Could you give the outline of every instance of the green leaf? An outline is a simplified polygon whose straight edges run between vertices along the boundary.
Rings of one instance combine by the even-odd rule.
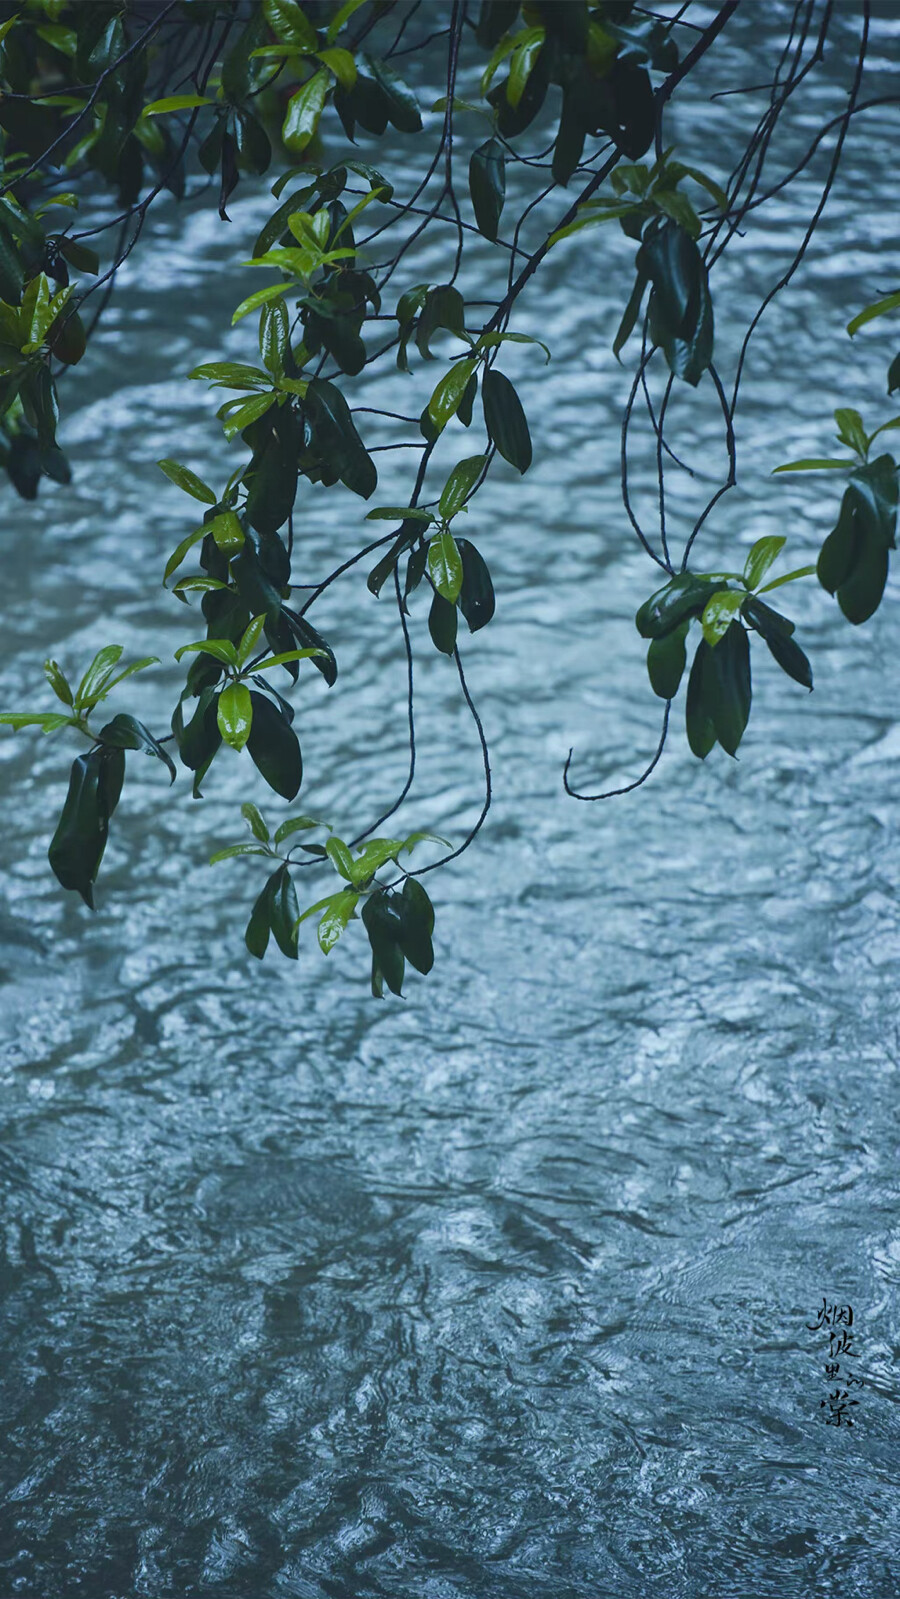
[[[434,521],[434,514],[420,507],[382,507],[371,510],[366,515],[365,520],[414,521],[428,525]]]
[[[451,657],[456,647],[458,620],[458,612],[456,606],[447,601],[440,593],[434,592],[428,619],[429,631],[433,642],[438,650]]]
[[[329,69],[345,91],[351,91],[356,83],[357,75],[357,68],[352,54],[347,50],[340,47],[335,47],[316,52],[317,59],[321,61]]]
[[[252,656],[266,624],[266,615],[262,614],[252,618],[241,638],[237,651],[239,666],[243,668]]]
[[[0,724],[9,726],[16,731],[29,726],[40,726],[45,733],[57,730],[63,726],[74,725],[74,719],[58,713],[15,713],[0,713]]]
[[[742,592],[731,590],[719,590],[711,596],[703,610],[701,621],[704,638],[711,647],[715,647],[729,629],[734,618],[740,610],[745,597]]]
[[[387,892],[382,890],[373,894],[365,901],[361,914],[369,939],[375,965],[394,994],[401,995],[405,964],[405,959],[400,945],[401,921],[399,910]]]
[[[693,754],[704,760],[716,743],[716,731],[712,713],[712,701],[715,693],[711,664],[714,652],[702,637],[696,651],[689,676],[686,703],[686,728],[689,745]]]
[[[204,527],[203,532],[211,533],[217,548],[228,557],[242,549],[245,541],[244,531],[239,518],[234,511],[225,511],[214,518]]]
[[[395,839],[374,839],[362,848],[351,864],[351,881],[356,888],[370,881],[374,874],[390,861],[395,861],[404,846],[404,841]]]
[[[532,444],[525,414],[514,387],[505,375],[492,368],[485,371],[482,380],[482,395],[485,423],[489,436],[501,455],[523,474],[532,462]]]
[[[214,505],[218,502],[213,490],[188,468],[170,459],[164,459],[156,462],[168,479],[192,497],[206,504]]]
[[[475,371],[478,362],[475,358],[467,357],[453,364],[440,380],[428,402],[427,411],[429,418],[438,432],[442,431],[446,424],[457,411],[470,378]]]
[[[399,908],[400,920],[397,935],[397,941],[404,956],[416,970],[425,975],[432,969],[434,958],[432,935],[434,924],[434,911],[427,893],[417,879],[408,877],[403,884]]]
[[[426,831],[416,831],[409,835],[403,842],[403,847],[408,855],[412,853],[417,843],[425,841],[436,842],[448,848],[450,847],[449,841],[442,837]]]
[[[783,575],[763,586],[758,590],[760,594],[768,592],[791,582],[816,574],[816,567],[809,565]]]
[[[151,102],[144,107],[141,113],[141,118],[145,119],[164,114],[215,104],[213,100],[205,96],[197,94],[183,94],[170,96]]]
[[[58,699],[68,706],[73,706],[74,702],[73,693],[67,679],[56,661],[49,659],[44,662],[44,671],[50,685]]]
[[[656,695],[665,700],[673,700],[678,690],[686,663],[686,638],[690,624],[689,618],[662,637],[650,639],[647,656],[647,665],[651,686]]]
[[[546,365],[552,358],[550,349],[543,341],[530,335],[509,331],[503,332],[491,331],[480,335],[476,343],[476,350],[480,351],[485,349],[497,347],[508,342],[538,346],[543,350],[546,356]]]
[[[751,685],[748,634],[740,621],[734,620],[711,653],[706,668],[707,674],[712,667],[713,691],[710,700],[710,708],[718,741],[729,755],[735,755],[747,723],[751,702]]]
[[[415,96],[404,81],[388,62],[379,57],[364,54],[362,58],[371,74],[372,78],[384,96],[390,122],[399,132],[416,133],[422,130],[421,116]]]
[[[492,619],[495,609],[495,597],[489,569],[476,547],[468,539],[458,538],[457,545],[463,565],[463,579],[458,601],[459,606],[470,632],[478,631]]]
[[[191,643],[180,647],[175,653],[175,659],[180,661],[186,653],[205,653],[234,670],[238,670],[237,652],[233,643],[229,640],[215,640],[210,639]]]
[[[743,579],[748,589],[752,590],[756,589],[786,543],[785,536],[767,536],[756,541],[748,554],[743,571]]]
[[[268,843],[270,837],[269,830],[257,806],[251,802],[244,802],[241,807],[241,814],[248,825],[254,837],[263,843]]]
[[[428,552],[428,569],[430,577],[436,591],[452,604],[455,604],[462,585],[463,575],[462,561],[455,540],[448,529],[437,534],[430,542]]]
[[[296,91],[289,101],[282,128],[282,138],[285,145],[293,154],[302,154],[316,133],[332,80],[327,70],[320,69]]]
[[[89,907],[93,909],[93,886],[107,842],[109,820],[117,804],[124,774],[124,754],[122,750],[100,745],[75,760],[72,767],[66,800],[48,853],[51,867],[62,886],[78,892]]]
[[[318,926],[317,937],[322,951],[327,955],[338,941],[355,913],[359,897],[356,893],[345,891],[331,897]]]
[[[163,583],[167,583],[168,579],[180,566],[191,548],[205,537],[208,527],[205,525],[192,531],[177,547],[169,558],[164,572]]]
[[[302,780],[302,757],[298,739],[289,723],[276,706],[266,696],[251,690],[252,722],[247,747],[253,761],[270,787],[285,799],[294,800]]]
[[[637,270],[650,279],[652,286],[649,308],[650,336],[662,348],[672,374],[696,387],[713,356],[713,315],[706,268],[696,243],[682,227],[669,218],[647,231],[637,257]]]
[[[298,959],[298,934],[299,908],[295,889],[287,866],[282,866],[272,875],[267,885],[269,916],[271,930],[281,952],[290,959]]]
[[[95,696],[99,696],[123,653],[123,645],[111,645],[103,648],[96,654],[81,680],[75,696],[75,704],[78,710],[97,702]]]
[[[253,709],[250,690],[243,683],[235,682],[228,685],[220,694],[217,715],[218,725],[224,741],[239,752],[247,742],[251,731],[253,716]]]
[[[305,404],[306,410],[313,427],[315,443],[331,469],[347,487],[365,499],[369,498],[377,486],[376,468],[357,431],[344,395],[334,384],[322,379],[314,379],[309,382]]]
[[[353,858],[347,846],[340,838],[332,837],[326,843],[325,847],[327,856],[331,861],[338,873],[348,881],[352,883],[354,879],[354,865]]]
[[[258,394],[235,406],[233,401],[228,403],[228,414],[224,416],[222,410],[218,413],[223,425],[223,430],[227,439],[231,439],[265,414],[277,402],[277,395],[273,392],[265,394]]]
[[[448,477],[439,501],[439,513],[444,520],[449,521],[461,510],[484,468],[487,459],[483,454],[467,458],[457,463]]]
[[[843,470],[856,464],[853,457],[845,458],[807,458],[797,461],[781,465],[773,469],[773,475],[780,473],[791,472],[826,470]]]
[[[311,52],[316,50],[318,43],[316,31],[305,15],[296,0],[263,0],[263,11],[266,19],[277,38],[285,44]]]
[[[270,853],[265,849],[249,843],[240,843],[225,848],[213,854],[209,859],[209,865],[219,864],[223,861],[234,858],[246,856],[266,856]]]
[[[839,408],[833,413],[837,424],[839,441],[851,447],[864,461],[868,451],[869,440],[862,422],[859,412],[852,408]]]
[[[127,750],[139,750],[160,760],[168,768],[171,783],[175,781],[176,773],[175,764],[162,744],[144,725],[128,713],[119,713],[103,728],[98,736],[101,743],[111,747]]]
[[[708,600],[718,587],[716,583],[689,573],[679,573],[639,607],[635,620],[638,631],[646,639],[662,638],[687,619],[701,614]]]
[[[858,330],[872,320],[900,308],[900,291],[896,291],[871,304],[850,321],[847,326],[847,331],[852,338]]]
[[[247,364],[234,362],[211,362],[202,364],[192,370],[188,375],[191,380],[205,379],[217,386],[244,389],[268,389],[272,383],[270,373]]]
[[[366,0],[346,0],[329,24],[326,33],[326,38],[329,45],[334,41],[346,23]]]
[[[498,229],[505,198],[505,158],[503,145],[496,138],[490,138],[473,152],[469,164],[469,187],[477,227],[484,236],[493,242],[497,240]]]
[[[254,667],[254,672],[261,672],[279,666],[309,658],[327,658],[329,653],[325,650],[311,647],[302,649],[283,652],[264,660]]]
[[[283,283],[279,283],[257,291],[241,302],[232,315],[232,325],[236,324],[241,318],[267,303],[283,296],[286,287]]]
[[[319,827],[325,827],[328,831],[332,831],[329,823],[303,815],[298,817],[288,819],[279,825],[274,836],[274,841],[276,845],[281,843],[286,838],[298,831],[305,831]]]
[[[245,944],[250,954],[259,959],[263,958],[267,948],[270,934],[269,891],[267,883],[255,902],[245,933]]]
[[[517,37],[516,45],[511,58],[509,75],[506,87],[506,97],[509,105],[515,108],[519,106],[545,40],[545,29],[541,27],[532,27],[527,29]]]

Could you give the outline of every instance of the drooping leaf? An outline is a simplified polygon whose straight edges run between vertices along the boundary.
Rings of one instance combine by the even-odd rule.
[[[434,958],[432,935],[434,924],[434,911],[426,891],[417,879],[408,877],[404,882],[399,904],[399,926],[397,932],[397,941],[404,956],[415,969],[424,975],[432,969]]]
[[[515,389],[509,379],[494,368],[485,370],[482,380],[482,396],[486,426],[489,436],[501,455],[523,474],[530,466],[532,458],[532,444],[525,414]]]
[[[391,896],[385,890],[378,890],[366,899],[361,912],[362,919],[367,932],[375,963],[391,991],[397,995],[401,995],[405,964],[404,956],[400,945],[401,923],[400,913]]]
[[[282,138],[285,145],[294,155],[301,155],[315,135],[332,81],[327,69],[320,69],[291,96],[282,126]]]
[[[267,885],[269,920],[272,933],[280,950],[288,959],[298,959],[298,935],[299,907],[295,888],[288,867],[283,865],[271,876]]]
[[[451,604],[455,604],[461,588],[463,579],[463,567],[461,557],[452,533],[447,529],[436,535],[429,543],[428,556],[428,568],[430,577],[436,591]]]
[[[647,660],[648,673],[653,691],[657,696],[665,700],[673,700],[678,690],[686,663],[686,638],[690,623],[688,618],[662,637],[652,638],[648,647]]]
[[[350,489],[365,499],[369,498],[377,485],[376,468],[357,431],[345,397],[335,385],[323,379],[312,379],[308,386],[305,403],[313,428],[316,445],[335,475]]]
[[[467,539],[459,538],[456,543],[462,560],[463,574],[462,585],[459,593],[458,604],[470,631],[474,632],[485,626],[492,619],[495,609],[495,595],[489,569],[476,547]]]
[[[246,745],[254,763],[270,787],[284,798],[291,800],[296,796],[302,781],[302,760],[299,742],[291,726],[278,708],[265,696],[251,689],[252,721]]]
[[[123,780],[125,759],[123,750],[101,745],[74,760],[66,800],[49,851],[50,866],[62,886],[77,891],[90,908],[94,908],[93,887],[107,841],[109,819],[117,804]]]
[[[679,573],[655,593],[639,608],[635,619],[638,632],[646,639],[662,638],[677,627],[687,618],[701,614],[708,600],[719,587],[714,581],[687,573]]]
[[[440,593],[434,592],[428,619],[429,631],[433,642],[438,650],[451,657],[456,647],[458,623],[458,611],[456,606],[447,601]]]
[[[175,764],[163,745],[140,721],[126,713],[120,713],[101,729],[98,738],[105,745],[124,749],[139,750],[162,761],[170,772],[170,780],[174,783],[176,775]]]
[[[496,242],[499,224],[505,197],[505,160],[504,147],[499,140],[491,138],[473,152],[469,165],[469,186],[476,223],[480,232],[492,242]]]

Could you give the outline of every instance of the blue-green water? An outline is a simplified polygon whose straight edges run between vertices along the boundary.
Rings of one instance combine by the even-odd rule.
[[[898,1484],[898,781],[896,580],[874,620],[854,631],[812,584],[793,609],[817,676],[812,698],[754,653],[754,711],[737,763],[718,751],[702,766],[685,749],[680,701],[657,781],[608,807],[566,801],[559,774],[570,744],[584,783],[633,777],[657,741],[658,717],[631,617],[655,576],[628,536],[618,494],[618,422],[629,379],[609,353],[633,247],[607,233],[591,267],[574,245],[550,256],[514,322],[552,345],[549,368],[533,350],[508,356],[539,441],[526,479],[499,465],[470,519],[498,586],[497,619],[466,646],[469,676],[492,746],[496,801],[478,847],[434,879],[437,966],[399,1000],[371,1001],[359,928],[325,962],[308,932],[298,966],[246,956],[241,929],[259,884],[251,861],[207,868],[212,849],[240,836],[239,801],[250,796],[280,817],[244,756],[218,759],[202,804],[134,756],[102,873],[95,919],[55,885],[45,855],[71,752],[50,738],[4,734],[0,1025],[3,1373],[0,1591],[35,1599],[458,1599],[798,1599],[821,1594],[887,1599],[900,1589]],[[189,368],[251,339],[225,332],[234,303],[260,280],[231,267],[267,212],[265,191],[236,200],[230,231],[202,204],[162,206],[65,401],[74,485],[5,504],[2,703],[34,702],[46,653],[75,668],[108,640],[165,660],[119,702],[161,727],[182,680],[171,653],[201,629],[156,583],[168,552],[188,529],[184,501],[153,466],[165,454],[224,477],[235,461]],[[824,221],[791,294],[769,312],[748,367],[738,487],[711,520],[704,560],[729,564],[764,532],[787,532],[792,565],[814,556],[838,497],[830,481],[769,478],[779,460],[830,450],[830,408],[844,402],[880,422],[893,329],[845,338],[848,316],[898,278],[894,110],[865,113]],[[311,680],[298,698],[307,808],[352,833],[388,804],[405,777],[405,667],[388,596],[374,601],[361,571],[327,593],[319,614],[342,667],[335,690]],[[412,610],[421,703],[419,778],[402,820],[460,839],[480,807],[478,747],[449,663],[430,648],[422,601]],[[760,82],[759,19],[781,26],[779,6],[742,8],[710,77],[673,110],[673,140],[720,177],[758,99],[705,100],[712,86]],[[738,323],[780,268],[815,201],[821,165],[780,200],[720,267],[719,365],[732,369]],[[297,576],[315,581],[359,542],[364,506],[349,496],[302,490]],[[852,1305],[862,1387],[852,1430],[824,1424],[826,1338],[808,1330],[824,1297]],[[785,169],[842,101],[858,18],[844,6],[831,52],[783,136]],[[671,525],[683,531],[720,469],[714,409],[673,409],[673,436],[701,473],[673,491]],[[376,390],[386,406],[418,413],[439,366]],[[897,16],[877,13],[874,93],[897,57]],[[438,243],[419,253],[396,289],[446,273]],[[382,468],[381,504],[409,488],[402,464]],[[465,286],[477,297],[492,266],[485,246]]]

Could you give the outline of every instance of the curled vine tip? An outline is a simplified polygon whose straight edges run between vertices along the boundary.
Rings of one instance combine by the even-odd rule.
[[[671,700],[667,700],[665,704],[662,727],[657,749],[647,767],[639,778],[625,786],[593,795],[581,793],[570,786],[568,776],[574,750],[570,748],[563,772],[563,783],[566,793],[573,799],[590,802],[605,800],[632,792],[646,782],[660,761],[665,746],[668,730]]]

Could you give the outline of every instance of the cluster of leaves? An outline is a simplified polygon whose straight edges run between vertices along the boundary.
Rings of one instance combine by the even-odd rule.
[[[285,957],[298,959],[300,924],[318,914],[317,939],[322,952],[327,955],[341,938],[362,900],[361,918],[372,950],[372,995],[381,998],[385,983],[394,994],[401,995],[406,961],[425,976],[435,962],[432,941],[435,915],[428,894],[418,880],[403,871],[399,856],[411,854],[417,843],[429,840],[445,845],[447,841],[429,833],[417,832],[404,839],[373,838],[356,852],[335,834],[330,824],[305,815],[290,817],[278,825],[273,835],[258,807],[246,801],[241,810],[254,840],[225,847],[211,857],[211,864],[241,856],[262,856],[278,862],[254,904],[244,936],[249,953],[262,960],[271,935]],[[294,850],[329,861],[345,886],[299,912],[296,888],[290,872]],[[331,835],[324,845],[297,842],[294,835],[323,827]],[[403,874],[402,888],[378,882],[377,873],[391,864]]]
[[[424,591],[430,644],[453,662],[483,742],[487,794],[472,840],[490,804],[489,758],[459,658],[459,615],[474,634],[494,617],[495,591],[486,555],[458,527],[498,459],[525,474],[534,451],[523,403],[502,365],[505,345],[541,343],[509,328],[514,304],[549,249],[613,219],[636,245],[635,280],[612,346],[618,359],[635,328],[643,329],[638,385],[656,351],[688,392],[715,373],[710,238],[733,226],[734,194],[663,146],[662,112],[678,82],[714,43],[736,6],[729,0],[699,24],[652,16],[629,0],[492,0],[459,0],[420,45],[405,43],[421,20],[409,0],[180,0],[144,16],[114,0],[26,0],[0,26],[0,457],[16,490],[33,498],[42,474],[65,483],[70,469],[57,442],[60,379],[83,358],[95,323],[83,308],[136,245],[149,205],[164,187],[180,197],[196,164],[223,217],[239,182],[279,166],[270,211],[244,264],[271,279],[236,305],[231,324],[258,315],[258,360],[208,359],[188,375],[225,395],[216,415],[240,459],[220,492],[189,466],[167,457],[159,467],[200,509],[166,563],[163,580],[182,604],[198,603],[206,633],[176,650],[187,675],[167,733],[159,737],[123,712],[95,734],[88,720],[97,703],[146,660],[116,675],[119,646],[102,650],[74,692],[53,662],[47,674],[67,713],[6,712],[6,725],[69,729],[91,743],[77,759],[49,859],[60,881],[93,904],[93,888],[124,774],[124,751],[145,750],[176,772],[167,744],[192,776],[196,799],[222,747],[244,752],[273,793],[292,803],[304,779],[294,700],[307,659],[330,690],[338,678],[337,654],[308,617],[320,593],[371,553],[370,593],[393,589],[409,664],[410,777],[394,807],[348,844],[306,814],[269,827],[252,801],[242,807],[253,838],[214,856],[261,855],[275,862],[247,923],[246,947],[260,959],[270,943],[297,959],[302,921],[317,914],[319,947],[327,954],[352,920],[361,919],[371,945],[373,993],[400,993],[406,965],[431,970],[434,913],[419,876],[399,863],[425,835],[370,837],[405,799],[415,768],[411,600]],[[692,622],[700,627],[686,691],[688,745],[703,758],[716,742],[736,753],[751,705],[749,634],[757,632],[786,674],[811,689],[812,672],[789,621],[762,596],[816,568],[764,581],[785,540],[760,539],[741,572],[699,573],[673,567],[663,534],[665,585],[637,612],[653,691],[668,702],[679,691]],[[418,430],[418,464],[406,504],[373,507],[363,520],[391,527],[316,585],[295,575],[294,515],[305,485],[342,486],[367,503],[376,495],[379,474],[352,401],[353,379],[396,348],[396,367],[415,388],[439,360],[409,418],[380,414]],[[854,451],[841,515],[819,558],[818,575],[853,622],[872,614],[882,595],[896,518],[896,469],[889,455],[875,458],[856,412],[838,412],[840,439]],[[441,122],[432,166],[409,200],[354,148],[358,139],[418,139],[427,124],[402,70],[404,54],[433,42],[444,52],[446,92],[430,110]],[[487,317],[460,287],[467,228],[509,254],[508,290]],[[456,230],[445,282],[404,282],[407,251],[431,222]],[[77,228],[79,197],[99,180],[113,190],[126,227],[108,266],[95,251],[109,223]],[[579,173],[585,186],[529,253],[520,242],[523,223]],[[330,862],[342,885],[300,915],[295,868]],[[523,204],[509,245],[502,237],[510,165],[550,183]],[[491,132],[468,153],[468,197],[458,195],[458,117],[486,116]],[[472,438],[448,473],[434,458],[462,429]],[[550,161],[515,143],[539,123]],[[900,302],[892,295],[856,319],[857,326]],[[316,826],[330,833],[325,845],[299,839]],[[679,27],[690,28],[687,59],[676,46]],[[662,503],[663,416],[657,429]],[[473,99],[458,95],[467,73]]]

